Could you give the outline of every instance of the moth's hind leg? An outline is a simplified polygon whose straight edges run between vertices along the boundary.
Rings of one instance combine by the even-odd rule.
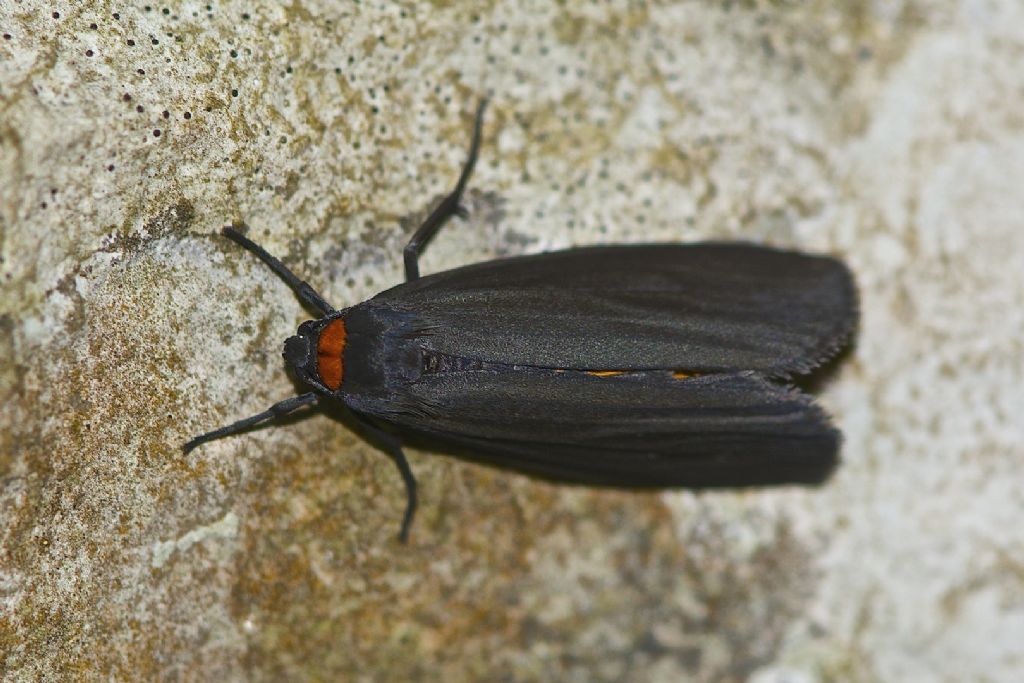
[[[479,104],[477,109],[472,140],[468,156],[454,190],[448,195],[417,230],[404,249],[404,258],[407,282],[419,279],[418,259],[423,249],[446,222],[454,215],[465,215],[465,211],[460,204],[464,190],[475,164],[479,150],[484,112],[488,101],[484,98]]]
[[[399,539],[403,544],[407,543],[410,529],[417,507],[417,483],[403,451],[400,438],[393,434],[381,429],[362,416],[350,411],[350,413],[370,438],[373,444],[386,452],[395,463],[399,470],[406,490],[407,500],[399,534]]]

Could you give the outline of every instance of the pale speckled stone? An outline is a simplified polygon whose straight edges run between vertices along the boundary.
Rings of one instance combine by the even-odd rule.
[[[462,3],[180,3],[146,6],[12,0],[1,2],[0,104],[0,656],[3,680],[703,681],[818,682],[1021,680],[1024,669],[1024,361],[1024,6],[1017,0],[904,0],[893,2]],[[861,288],[863,319],[858,345],[822,396],[846,434],[843,468],[820,490],[648,495],[560,487],[412,450],[423,502],[410,547],[393,542],[403,495],[392,465],[338,421],[318,416],[216,443],[184,457],[178,446],[191,435],[256,411],[295,391],[280,362],[280,344],[303,316],[286,287],[216,232],[238,221],[339,305],[359,301],[401,279],[400,246],[458,173],[476,99],[491,94],[483,151],[467,200],[473,216],[441,234],[422,261],[426,272],[501,255],[593,242],[745,239],[836,253],[853,265]]]

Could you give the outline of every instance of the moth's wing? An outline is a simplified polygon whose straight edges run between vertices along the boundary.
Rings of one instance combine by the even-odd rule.
[[[438,273],[389,289],[362,305],[389,307],[415,314],[426,350],[510,365],[586,369],[675,369],[711,372],[754,370],[772,378],[804,373],[828,359],[845,343],[857,324],[856,290],[849,269],[835,259],[742,244],[707,243],[688,245],[645,245],[585,248],[486,262]]]
[[[421,436],[447,447],[462,447],[458,455],[558,480],[580,483],[644,487],[722,487],[821,482],[836,466],[839,436],[809,396],[766,380],[751,372],[676,379],[667,373],[642,373],[601,378],[580,372],[521,372],[500,374],[480,371],[425,377],[392,396],[392,400],[352,407],[388,422],[403,433]]]

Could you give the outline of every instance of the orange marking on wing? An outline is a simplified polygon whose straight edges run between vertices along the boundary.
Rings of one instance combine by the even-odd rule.
[[[626,374],[630,371],[618,370],[593,370],[584,372],[589,375],[597,377],[611,377]],[[671,375],[674,379],[681,380],[699,376],[702,373],[677,370],[671,373]]]
[[[320,333],[317,346],[317,355],[318,373],[323,384],[333,391],[340,388],[343,378],[343,353],[345,348],[347,332],[343,319],[334,319]]]

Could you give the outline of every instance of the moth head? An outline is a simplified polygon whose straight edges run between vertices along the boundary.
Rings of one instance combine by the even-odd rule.
[[[344,373],[343,358],[347,334],[344,320],[341,316],[303,322],[299,327],[296,335],[288,338],[285,342],[283,356],[297,377],[308,384],[325,388],[333,392],[338,390],[342,383]]]

